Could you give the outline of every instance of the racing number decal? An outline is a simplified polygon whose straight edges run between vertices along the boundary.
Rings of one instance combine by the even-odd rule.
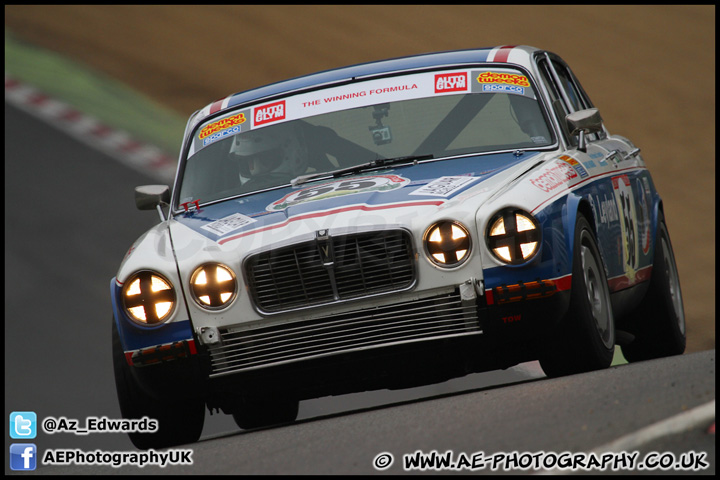
[[[307,188],[291,193],[267,206],[266,210],[273,211],[283,210],[289,207],[306,202],[325,199],[352,194],[374,192],[381,193],[395,190],[409,183],[411,180],[395,175],[378,175],[357,178],[348,180],[331,182]]]
[[[630,178],[626,175],[611,178],[612,179],[613,188],[620,215],[620,224],[624,241],[623,251],[624,269],[626,274],[632,282],[634,280],[638,265],[638,253],[637,230],[638,221],[635,205],[635,200],[631,185]]]
[[[651,222],[649,208],[649,204],[651,201],[649,184],[647,178],[643,178],[641,182],[639,177],[636,181],[636,189],[639,193],[640,197],[640,207],[639,211],[640,219],[638,224],[640,233],[640,245],[644,255],[647,255],[649,251],[651,238],[650,227]]]
[[[620,194],[621,202],[623,213],[623,221],[627,238],[627,264],[629,268],[633,268],[636,263],[636,248],[635,221],[632,212],[632,192],[622,191],[621,189]]]
[[[307,189],[300,192],[294,199],[296,201],[308,200],[314,197],[334,191],[347,191],[358,190],[375,186],[375,181],[347,181],[329,186],[322,186],[317,188]]]

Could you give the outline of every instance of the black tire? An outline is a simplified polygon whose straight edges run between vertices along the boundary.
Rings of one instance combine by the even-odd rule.
[[[138,449],[157,449],[197,442],[202,432],[205,416],[204,401],[199,399],[186,399],[174,398],[170,400],[160,400],[148,394],[136,382],[125,359],[114,318],[112,327],[113,359],[116,388],[122,417],[128,419],[138,419],[146,416],[158,421],[158,430],[153,433],[129,433],[130,440]]]
[[[539,359],[541,366],[548,377],[555,377],[602,369],[609,367],[614,356],[615,340],[615,328],[606,273],[592,227],[582,214],[578,214],[574,235],[573,271],[570,302],[568,310]]]
[[[630,317],[629,330],[636,338],[630,344],[622,346],[622,353],[628,361],[633,362],[680,354],[684,352],[686,344],[685,321],[684,309],[679,278],[672,246],[662,212],[658,212],[658,225],[652,274],[647,294],[640,305]]]
[[[291,398],[245,398],[238,405],[236,410],[232,415],[238,427],[245,430],[281,424],[291,423],[297,419],[299,408],[299,401]]]

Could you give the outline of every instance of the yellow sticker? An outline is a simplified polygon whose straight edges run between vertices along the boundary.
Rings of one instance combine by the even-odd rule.
[[[213,123],[206,126],[201,130],[199,135],[199,139],[203,139],[215,133],[232,127],[244,123],[246,120],[244,113],[239,113],[239,114],[225,118],[219,121]]]
[[[506,73],[486,72],[478,74],[477,81],[481,84],[502,84],[515,85],[523,87],[527,87],[531,86],[526,76]]]

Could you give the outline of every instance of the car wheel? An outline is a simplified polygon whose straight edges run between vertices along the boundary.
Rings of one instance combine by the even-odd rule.
[[[553,377],[607,368],[611,364],[614,353],[615,341],[615,329],[606,274],[592,228],[584,216],[578,214],[574,236],[573,271],[570,301],[568,311],[558,326],[552,341],[548,343],[540,359],[540,363],[547,376]]]
[[[150,395],[143,390],[134,378],[126,361],[116,326],[113,319],[112,333],[113,351],[113,361],[117,393],[122,417],[128,419],[139,419],[146,416],[159,422],[157,432],[149,433],[129,433],[130,440],[137,448],[144,449],[154,448],[159,449],[198,441],[202,432],[205,416],[204,401],[200,399],[184,399],[160,400]]]
[[[299,401],[294,399],[284,398],[279,399],[275,398],[271,399],[265,398],[244,398],[237,406],[236,410],[233,414],[233,418],[238,426],[243,429],[250,429],[288,423],[296,421],[299,409]]]
[[[629,330],[636,337],[631,343],[622,347],[623,354],[628,361],[632,362],[680,354],[684,352],[686,344],[685,319],[680,283],[671,242],[662,212],[658,212],[657,236],[652,273],[648,292],[637,310],[631,315]]]

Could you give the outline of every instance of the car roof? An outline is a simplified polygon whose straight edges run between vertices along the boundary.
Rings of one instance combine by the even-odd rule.
[[[540,49],[528,46],[501,46],[497,47],[459,50],[423,54],[365,63],[324,71],[274,83],[257,88],[233,94],[209,104],[195,114],[190,123],[194,124],[210,115],[216,114],[239,105],[315,86],[319,86],[392,72],[436,67],[483,63],[503,63],[519,65],[530,69],[532,54]]]

